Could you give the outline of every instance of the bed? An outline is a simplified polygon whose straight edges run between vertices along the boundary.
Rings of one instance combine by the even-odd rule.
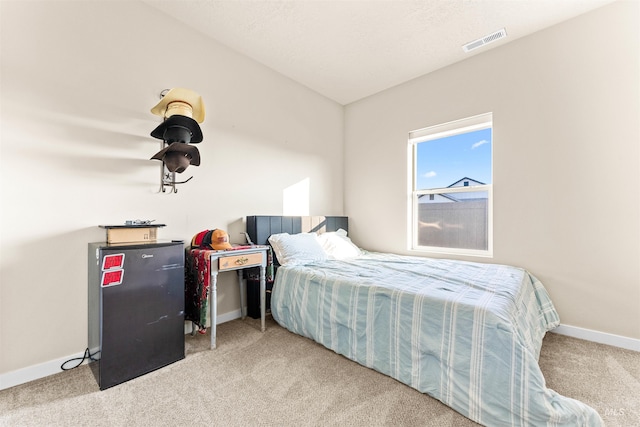
[[[603,422],[595,410],[581,402],[561,395],[547,388],[538,361],[544,334],[559,325],[558,315],[543,285],[526,270],[510,266],[395,255],[363,251],[355,246],[347,236],[348,222],[345,217],[316,217],[312,220],[289,217],[247,217],[247,230],[258,239],[257,243],[272,245],[278,266],[271,298],[272,316],[280,325],[297,334],[307,337],[348,358],[396,379],[439,400],[470,419],[487,426],[602,426]]]

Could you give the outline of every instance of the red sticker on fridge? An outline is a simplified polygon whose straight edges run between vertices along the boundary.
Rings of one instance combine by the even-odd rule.
[[[115,268],[123,268],[125,255],[123,252],[119,254],[115,254],[105,255],[103,259],[102,268],[103,271]]]
[[[124,270],[119,269],[117,270],[107,271],[103,272],[101,286],[104,287],[109,286],[118,285],[122,283],[124,274]]]

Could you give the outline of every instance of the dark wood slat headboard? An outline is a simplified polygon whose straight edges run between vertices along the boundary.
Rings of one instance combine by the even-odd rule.
[[[334,231],[341,229],[348,231],[348,217],[344,216],[246,216],[246,223],[247,232],[254,244],[268,245],[268,237],[273,234],[282,233],[294,234],[304,232],[315,232],[320,233]]]

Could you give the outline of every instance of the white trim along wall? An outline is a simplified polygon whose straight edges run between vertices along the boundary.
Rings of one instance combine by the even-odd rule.
[[[618,335],[605,333],[568,325],[561,325],[551,331],[551,332],[576,338],[603,344],[640,352],[640,339],[630,338]]]

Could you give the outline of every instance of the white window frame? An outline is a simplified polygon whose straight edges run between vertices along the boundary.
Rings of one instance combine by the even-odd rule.
[[[493,257],[493,158],[495,135],[495,129],[493,129],[493,113],[486,113],[471,117],[425,128],[410,132],[408,142],[409,181],[408,220],[409,225],[408,233],[409,251],[486,257]],[[417,190],[416,185],[417,181],[416,177],[417,147],[419,143],[488,128],[492,128],[491,175],[491,184],[428,189],[429,190]],[[488,211],[487,216],[487,250],[426,246],[419,246],[418,241],[418,212],[419,208],[418,198],[422,195],[455,193],[486,192],[488,197],[487,206]]]

